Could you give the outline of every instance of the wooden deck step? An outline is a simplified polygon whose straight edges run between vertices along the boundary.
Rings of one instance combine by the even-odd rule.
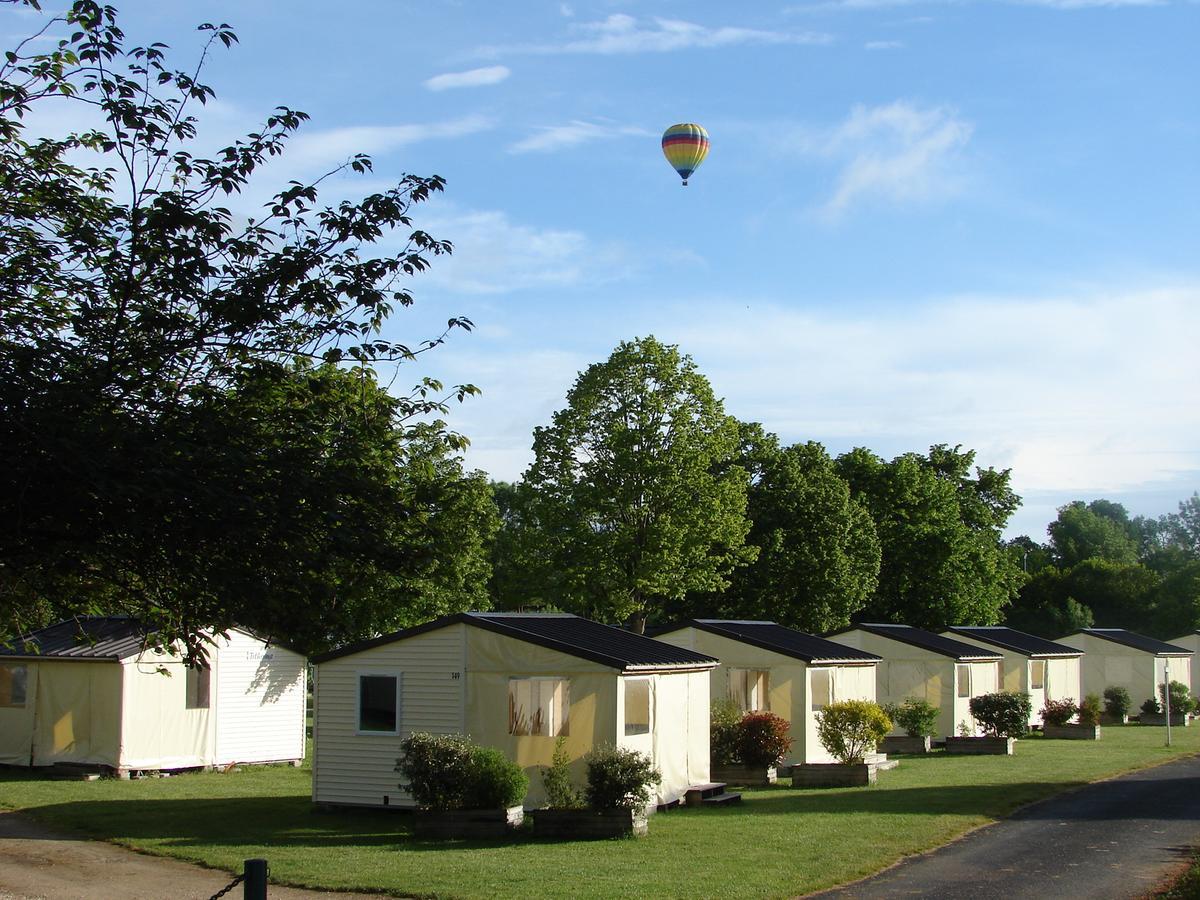
[[[704,797],[701,801],[701,805],[724,805],[740,803],[742,800],[742,794],[735,792],[725,792],[720,794]]]
[[[726,795],[727,783],[712,782],[690,786],[685,793],[685,803],[689,806],[698,806],[709,798]]]

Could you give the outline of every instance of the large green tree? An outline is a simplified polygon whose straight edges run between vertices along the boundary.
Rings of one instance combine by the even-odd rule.
[[[849,486],[835,471],[834,464],[822,445],[812,442],[782,448],[776,436],[765,432],[759,424],[742,425],[743,452],[739,462],[751,475],[747,511],[751,524],[746,543],[758,549],[756,562],[733,571],[725,594],[697,598],[690,613],[771,620],[810,632],[823,632],[850,624],[850,617],[864,607],[877,588],[880,563],[880,546],[868,510],[851,497]]]
[[[974,452],[937,444],[926,455],[907,453],[888,462],[861,447],[837,458],[837,471],[848,481],[853,496],[867,507],[875,524],[881,547],[879,588],[858,619],[895,622],[936,630],[953,624],[991,624],[1000,621],[1003,609],[1015,596],[1023,577],[1019,563],[1000,540],[1001,531],[1021,501],[1010,488],[1010,471],[974,467]]]
[[[550,425],[534,430],[535,459],[526,473],[529,558],[538,562],[542,597],[556,605],[608,622],[629,622],[639,630],[659,615],[664,605],[693,592],[719,592],[726,587],[731,569],[752,559],[755,553],[743,545],[747,531],[746,506],[747,472],[736,464],[739,436],[737,422],[726,413],[692,360],[676,348],[649,337],[621,343],[605,362],[592,365],[579,376]]]
[[[194,110],[214,95],[198,78],[201,67],[171,68],[162,45],[128,48],[113,9],[79,1],[63,16],[71,35],[46,52],[40,39],[21,43],[0,62],[0,524],[0,637],[39,623],[46,615],[123,610],[196,647],[200,628],[252,621],[291,630],[308,642],[333,632],[330,610],[360,609],[352,631],[368,630],[367,597],[383,597],[423,538],[401,526],[421,520],[408,495],[392,492],[408,436],[452,450],[462,442],[444,429],[411,431],[414,421],[475,390],[469,384],[443,394],[436,380],[423,380],[406,396],[382,400],[365,366],[410,360],[445,336],[409,345],[382,339],[380,328],[394,308],[413,301],[402,282],[451,246],[411,227],[410,209],[444,187],[441,178],[404,176],[395,187],[355,201],[321,206],[316,183],[290,182],[251,219],[222,206],[222,197],[242,191],[308,117],[281,106],[253,134],[211,155],[197,155]],[[94,128],[52,138],[28,134],[25,124],[39,108],[52,103],[76,104],[99,124]],[[331,370],[306,371],[301,362],[335,365],[352,359],[361,369],[353,394]],[[237,40],[227,25],[205,26],[205,50]],[[371,252],[399,228],[399,252]],[[371,161],[359,155],[343,168],[366,173]],[[377,516],[389,519],[377,537],[366,532]]]
[[[1097,500],[1089,504],[1077,500],[1060,508],[1056,520],[1047,527],[1054,561],[1059,568],[1068,569],[1085,560],[1100,559],[1122,564],[1132,564],[1138,561],[1138,541],[1133,527],[1122,505],[1105,500]]]

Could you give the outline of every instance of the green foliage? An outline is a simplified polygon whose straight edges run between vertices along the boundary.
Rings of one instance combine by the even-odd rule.
[[[817,714],[817,735],[822,745],[842,764],[861,763],[866,753],[871,753],[892,729],[892,723],[882,708],[872,701],[850,700],[829,704]]]
[[[534,460],[524,477],[530,493],[524,512],[524,556],[533,566],[539,594],[579,614],[610,623],[630,621],[639,629],[668,602],[681,600],[689,592],[719,592],[725,588],[730,570],[754,558],[754,551],[744,547],[747,473],[735,464],[739,431],[690,358],[650,337],[621,343],[607,360],[583,371],[567,395],[567,406],[554,414],[551,425],[534,430]]]
[[[586,756],[587,772],[586,798],[589,808],[596,810],[617,809],[622,808],[640,810],[645,809],[653,799],[652,787],[661,782],[661,774],[647,757],[633,750],[611,747],[602,747],[593,750]]]
[[[1010,486],[1010,471],[973,467],[974,452],[937,444],[925,456],[911,452],[887,462],[861,447],[837,458],[836,469],[849,483],[853,497],[869,509],[882,547],[878,590],[861,615],[871,620],[899,622],[936,631],[963,620],[987,624],[999,622],[1004,607],[1013,599],[1023,578],[1020,566],[1000,540],[1001,532],[1020,501]]]
[[[543,784],[547,800],[547,807],[553,809],[577,809],[585,806],[581,791],[572,785],[569,768],[569,757],[565,748],[566,736],[560,736],[556,739],[551,766],[544,768],[542,774]]]
[[[982,726],[986,734],[996,737],[1020,737],[1029,731],[1028,723],[1032,710],[1030,695],[1024,692],[1000,691],[971,698],[969,706],[972,717]]]
[[[1073,699],[1064,699],[1060,700],[1047,700],[1041,712],[1044,724],[1058,726],[1066,725],[1080,712],[1080,708]]]
[[[1119,564],[1132,565],[1138,561],[1138,547],[1124,508],[1119,504],[1099,500],[1086,505],[1083,501],[1075,501],[1060,508],[1057,519],[1048,526],[1050,545],[1055,562],[1063,570],[1086,560],[1100,559]]]
[[[475,747],[468,737],[461,735],[439,735],[417,732],[401,742],[401,757],[397,760],[395,769],[405,780],[399,786],[409,793],[420,808],[436,810],[462,809],[467,795],[471,762]]]
[[[780,716],[767,712],[753,712],[745,714],[737,725],[736,748],[736,760],[750,767],[768,767],[777,765],[786,757],[791,748],[793,741],[789,736],[790,724]]]
[[[1111,717],[1119,721],[1125,716],[1129,714],[1132,707],[1132,700],[1126,688],[1119,686],[1111,686],[1104,689],[1103,693],[1105,712]]]
[[[1172,714],[1187,714],[1195,711],[1196,703],[1187,685],[1173,680],[1169,684],[1169,693],[1170,709]],[[1168,697],[1167,686],[1159,684],[1158,688],[1159,702],[1159,711],[1161,711]]]
[[[474,747],[471,753],[470,764],[464,801],[464,809],[505,809],[521,804],[528,792],[529,778],[521,766],[510,760],[498,749],[483,747]]]
[[[1086,696],[1080,705],[1078,713],[1080,724],[1087,726],[1095,726],[1099,724],[1102,710],[1100,697],[1093,693]]]
[[[1157,715],[1163,713],[1158,700],[1152,697],[1143,701],[1140,708],[1141,713],[1147,715]]]
[[[740,465],[750,474],[747,513],[751,523],[746,542],[759,550],[755,563],[732,571],[729,588],[723,595],[693,599],[696,609],[683,611],[750,619],[768,618],[805,631],[822,632],[849,625],[851,615],[864,607],[877,587],[880,551],[875,528],[866,509],[851,497],[848,485],[835,471],[833,462],[820,444],[813,442],[782,448],[775,435],[766,433],[759,424],[742,424]]]
[[[412,209],[443,189],[442,178],[409,176],[361,201],[322,205],[315,182],[285,184],[252,221],[223,205],[228,194],[260,194],[259,168],[279,155],[308,118],[303,112],[277,107],[253,133],[223,149],[196,148],[195,109],[215,96],[198,78],[213,48],[237,42],[229,26],[201,26],[208,38],[199,65],[169,65],[164,44],[127,48],[113,8],[80,1],[46,28],[69,36],[56,43],[23,42],[0,63],[0,446],[0,521],[21,525],[0,530],[0,636],[80,612],[125,612],[203,656],[202,628],[249,624],[313,650],[329,640],[385,627],[408,599],[440,610],[457,588],[486,578],[485,529],[465,562],[421,524],[449,503],[482,504],[477,487],[461,486],[474,499],[446,500],[444,478],[396,471],[410,464],[410,439],[442,460],[465,443],[431,420],[476,389],[423,379],[399,396],[387,397],[371,375],[375,365],[398,365],[441,343],[448,331],[471,323],[451,318],[445,331],[411,346],[384,339],[380,332],[393,309],[413,302],[402,282],[452,247],[411,226]],[[51,111],[70,120],[75,106],[101,125],[51,140],[29,133]],[[337,172],[366,174],[371,160],[356,155]]]
[[[884,708],[888,717],[910,737],[931,737],[936,735],[939,712],[938,708],[923,698],[907,697],[900,703],[886,704]]]
[[[714,765],[726,765],[734,763],[737,759],[738,749],[738,728],[742,715],[735,702],[728,699],[718,699],[711,702],[710,719],[710,759]]]

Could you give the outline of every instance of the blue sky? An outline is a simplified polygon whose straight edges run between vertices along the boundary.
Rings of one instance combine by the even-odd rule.
[[[387,335],[417,342],[454,314],[477,324],[400,374],[401,383],[425,375],[480,385],[485,394],[453,410],[451,424],[473,441],[467,462],[501,479],[518,478],[530,459],[531,429],[548,421],[580,369],[605,358],[619,341],[651,333],[691,354],[733,416],[760,421],[787,441],[818,440],[834,454],[861,444],[887,457],[942,442],[976,449],[980,464],[1009,468],[1025,503],[1009,531],[1040,537],[1058,505],[1101,495],[1157,516],[1200,486],[1200,56],[1198,3],[1080,0],[923,2],[863,0],[737,4],[697,2],[253,2],[184,3],[121,2],[121,21],[132,42],[166,41],[188,60],[200,43],[191,27],[203,21],[231,23],[242,44],[215,54],[206,77],[220,98],[205,114],[204,137],[218,147],[281,103],[313,115],[291,152],[242,203],[249,211],[287,177],[315,177],[359,150],[375,157],[374,176],[333,181],[328,198],[375,190],[406,172],[446,176],[447,194],[417,211],[415,224],[456,244],[455,255],[412,283],[418,305],[395,315]],[[662,159],[660,131],[679,121],[701,122],[711,135],[712,153],[685,189]],[[28,32],[33,16],[6,10],[0,24],[7,37]]]

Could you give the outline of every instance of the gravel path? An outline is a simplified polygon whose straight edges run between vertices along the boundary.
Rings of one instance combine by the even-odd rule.
[[[907,860],[871,878],[816,896],[834,898],[970,898],[974,900],[1053,897],[1057,900],[1140,898],[1185,868],[1193,848],[1200,844],[1200,757],[1191,757],[1103,782],[1032,805],[1001,822],[982,828],[943,848]]]
[[[230,874],[173,860],[140,854],[108,843],[64,836],[56,833],[17,813],[0,813],[0,900],[183,900],[206,900],[230,882]],[[270,885],[269,900],[380,900],[380,895],[370,895],[309,891]],[[239,886],[226,896],[231,900],[240,900],[243,891]]]

